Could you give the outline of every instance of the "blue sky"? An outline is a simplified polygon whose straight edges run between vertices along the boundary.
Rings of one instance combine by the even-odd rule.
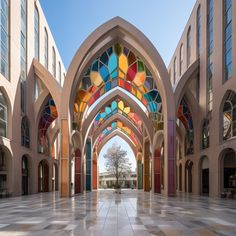
[[[147,0],[143,1],[139,0],[121,0],[117,1],[111,0],[71,0],[67,1],[59,0],[39,0],[43,9],[49,25],[66,68],[68,67],[74,55],[81,44],[97,27],[116,16],[120,16],[134,25],[146,35],[152,42],[159,52],[167,66],[169,63],[189,17],[196,0]],[[124,149],[128,151],[128,156],[133,164],[133,171],[136,166],[134,155],[128,144],[123,140],[116,136],[104,146],[101,152],[99,161],[100,171],[104,171],[104,160],[103,155],[107,149],[114,142],[120,143]]]
[[[67,69],[75,53],[81,44],[87,37],[92,32],[99,26],[115,16],[119,16],[133,24],[143,32],[153,43],[161,55],[166,65],[168,65],[186,24],[196,0],[147,0],[143,1],[139,0],[120,0],[116,1],[112,0],[71,0],[67,1],[59,0],[39,0],[43,9],[64,63]]]

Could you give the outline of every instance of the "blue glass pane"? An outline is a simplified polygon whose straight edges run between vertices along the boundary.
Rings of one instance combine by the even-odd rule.
[[[111,105],[112,110],[115,110],[117,107],[118,106],[116,101],[113,101]]]
[[[118,59],[116,55],[116,54],[113,53],[110,57],[108,65],[108,67],[110,71],[110,73],[114,72],[114,69],[115,71],[118,67]]]
[[[104,112],[102,114],[101,112],[101,117],[103,120],[106,116],[106,113]]]
[[[92,71],[98,71],[98,60],[95,60],[92,65]]]
[[[113,52],[113,48],[111,46],[107,51],[108,55],[110,56]]]
[[[105,88],[106,92],[110,90],[111,88],[111,83],[109,82],[105,84]]]
[[[104,82],[107,82],[109,78],[109,72],[106,66],[102,65],[100,65],[100,73],[102,78]]]
[[[113,79],[117,77],[118,77],[118,71],[116,69],[115,71],[111,73],[111,78]]]
[[[152,111],[152,113],[157,111],[157,104],[154,102],[150,102],[149,105],[149,109],[151,113]]]
[[[109,114],[111,113],[111,108],[110,107],[106,107],[105,110],[106,113]]]
[[[96,116],[95,120],[98,121],[99,121],[101,117],[100,113]]]
[[[101,55],[100,59],[103,64],[108,65],[108,56],[106,52],[105,52]]]

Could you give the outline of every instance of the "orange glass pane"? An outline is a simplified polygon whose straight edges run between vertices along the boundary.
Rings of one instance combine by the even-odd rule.
[[[99,72],[94,72],[93,70],[90,74],[91,81],[95,86],[99,87],[102,83],[103,81],[101,76]]]
[[[138,87],[142,85],[144,85],[144,84],[146,77],[146,73],[144,72],[138,72],[135,77],[133,81]]]

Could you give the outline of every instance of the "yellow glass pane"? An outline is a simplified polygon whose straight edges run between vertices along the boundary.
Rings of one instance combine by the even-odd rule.
[[[90,99],[91,95],[90,93],[83,90],[80,90],[78,95],[80,99],[80,101],[86,102]]]
[[[101,76],[100,73],[92,71],[90,75],[91,81],[95,86],[99,87],[102,83],[103,81]]]
[[[142,93],[141,92],[137,90],[137,95],[136,95],[139,100],[143,99],[142,98]]]
[[[130,107],[126,107],[125,109],[124,107],[124,113],[128,114],[130,111]]]
[[[79,112],[84,112],[84,111],[86,107],[86,103],[81,102],[79,106]]]
[[[119,57],[119,67],[126,75],[128,68],[128,61],[126,56],[122,53]]]
[[[123,111],[124,107],[124,102],[123,101],[119,101],[118,106],[119,109]]]
[[[145,93],[149,92],[148,91],[144,86],[140,86],[139,88],[140,92]]]
[[[123,78],[125,78],[125,74],[123,72],[119,71],[119,78],[125,79]]]
[[[74,112],[76,112],[76,114],[79,110],[79,108],[78,103],[74,103]]]
[[[138,72],[135,77],[133,81],[138,87],[142,85],[144,85],[144,84],[146,77],[146,73],[144,72]]]

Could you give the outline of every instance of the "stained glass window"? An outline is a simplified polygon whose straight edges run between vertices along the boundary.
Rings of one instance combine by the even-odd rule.
[[[226,140],[232,137],[236,136],[236,93],[232,91],[228,94],[228,95],[224,104],[223,111],[223,139]]]
[[[104,108],[96,115],[95,120],[95,126],[99,127],[100,126],[109,118],[113,115],[118,113],[126,117],[127,118],[141,131],[141,128],[142,122],[139,117],[135,112],[133,112],[131,108],[125,104],[125,102],[120,99],[116,99],[109,105]]]
[[[58,116],[57,110],[53,99],[51,98],[50,98],[44,107],[39,123],[38,136],[38,151],[41,153],[47,153],[48,149],[48,140],[46,135],[47,131],[47,130],[51,124]]]
[[[183,124],[186,130],[185,145],[185,151],[186,155],[193,154],[194,148],[194,137],[193,122],[191,113],[188,105],[185,99],[183,98],[178,109],[178,118]]]
[[[99,145],[105,137],[112,133],[113,131],[118,130],[119,130],[125,134],[131,139],[135,146],[139,143],[138,142],[136,136],[130,128],[124,125],[124,123],[118,120],[113,122],[107,128],[103,130],[101,134],[99,136],[97,140],[97,145]]]
[[[92,63],[84,74],[79,85],[79,88],[75,100],[74,108],[75,114],[75,119],[80,126],[87,106],[90,106],[105,93],[118,86],[132,94],[141,101],[148,110],[151,118],[154,122],[154,125],[158,128],[159,123],[163,123],[162,113],[162,100],[159,92],[158,91],[152,75],[142,60],[126,47],[118,43],[109,48],[98,57]]]

